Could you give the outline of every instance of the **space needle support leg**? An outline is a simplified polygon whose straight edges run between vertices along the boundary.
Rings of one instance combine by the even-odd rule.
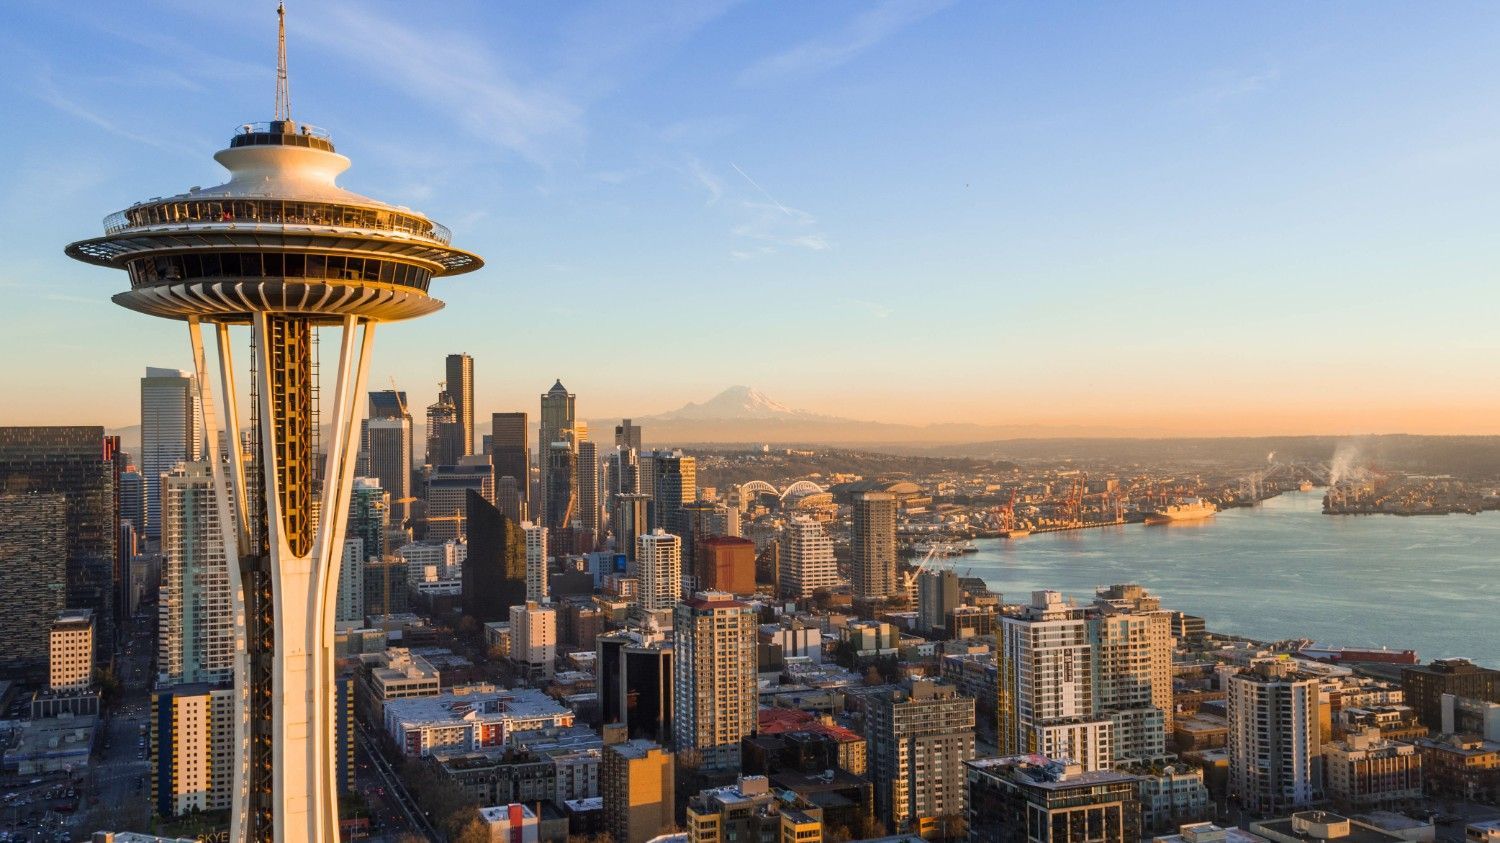
[[[231,476],[226,478],[226,466],[220,452],[219,428],[211,378],[207,365],[200,319],[190,316],[188,323],[196,383],[199,394],[201,419],[217,508],[223,552],[229,580],[231,609],[237,639],[244,610],[239,561],[245,549],[243,480],[239,470],[238,428],[232,382],[225,383],[225,408]],[[242,640],[237,640],[232,674],[235,693],[234,716],[235,754],[236,762],[232,774],[231,830],[233,839],[239,842],[243,829],[242,809],[245,765],[246,713],[244,703],[246,659]],[[228,372],[227,349],[221,338],[219,352],[222,372]],[[227,332],[226,326],[218,325],[219,332]]]
[[[314,772],[312,784],[319,805],[329,807],[318,820],[330,843],[338,841],[337,813],[338,775],[338,721],[345,717],[338,704],[333,658],[333,634],[341,565],[358,444],[355,435],[359,392],[363,387],[374,339],[374,323],[365,323],[362,333],[357,316],[344,316],[334,406],[332,436],[325,463],[318,530],[314,544],[313,599],[309,603],[308,628],[314,632],[309,654],[314,661],[315,693],[322,696],[317,706],[326,713],[314,730],[314,739],[320,746],[315,755],[323,766]],[[352,730],[352,723],[344,722],[346,728]]]

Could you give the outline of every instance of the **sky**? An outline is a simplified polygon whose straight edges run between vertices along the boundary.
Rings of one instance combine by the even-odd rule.
[[[433,283],[445,311],[379,329],[370,386],[396,381],[421,407],[437,392],[445,353],[474,355],[478,412],[536,408],[537,396],[561,377],[585,418],[650,415],[746,383],[797,409],[886,422],[1081,425],[1176,433],[1500,433],[1500,240],[1493,231],[1500,216],[1500,16],[1491,4],[1302,3],[674,2],[293,2],[287,13],[292,115],[327,129],[352,164],[341,185],[431,215],[487,262],[482,271]],[[65,243],[99,234],[102,216],[138,201],[224,180],[212,157],[241,123],[269,119],[274,105],[275,7],[271,2],[12,3],[0,38],[3,268],[0,326],[0,424],[138,423],[138,380],[147,365],[189,367],[184,327],[113,306],[126,276],[64,258]]]

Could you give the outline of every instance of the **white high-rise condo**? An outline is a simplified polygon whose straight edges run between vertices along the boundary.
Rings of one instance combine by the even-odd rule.
[[[332,630],[356,454],[357,399],[363,389],[376,323],[423,316],[443,307],[426,293],[432,278],[471,271],[483,265],[476,255],[451,247],[449,231],[420,214],[353,193],[334,183],[351,162],[337,153],[327,133],[292,119],[286,82],[284,24],[281,28],[275,120],[243,125],[215,159],[231,172],[226,184],[139,203],[105,218],[105,236],[74,242],[65,251],[77,260],[128,271],[131,286],[113,301],[138,312],[187,322],[201,399],[205,444],[217,452],[219,424],[238,442],[240,418],[232,357],[231,326],[248,325],[251,339],[251,471],[261,471],[261,483],[247,483],[247,465],[238,448],[209,457],[220,513],[237,617],[244,617],[235,668],[240,735],[230,827],[234,841],[338,841]],[[320,327],[342,328],[332,402],[316,407],[315,330]],[[217,417],[203,341],[204,324],[216,334],[223,419]],[[318,424],[331,428],[322,472],[314,467]]]

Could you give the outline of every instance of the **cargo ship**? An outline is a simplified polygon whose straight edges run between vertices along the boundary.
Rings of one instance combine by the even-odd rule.
[[[1192,499],[1179,504],[1169,505],[1149,513],[1145,517],[1145,524],[1161,524],[1201,520],[1213,516],[1217,511],[1216,507],[1210,502],[1200,499]]]

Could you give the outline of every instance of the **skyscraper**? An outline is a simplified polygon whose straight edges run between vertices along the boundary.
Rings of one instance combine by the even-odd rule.
[[[0,594],[5,595],[6,609],[0,613],[0,640],[6,643],[0,650],[0,673],[8,677],[41,677],[47,668],[48,646],[48,626],[66,607],[66,588],[68,568],[67,539],[67,499],[63,494],[39,492],[22,494],[0,494],[0,560]]]
[[[576,514],[577,499],[576,486],[576,453],[568,442],[558,441],[546,446],[544,467],[545,485],[545,498],[544,523],[552,531],[558,545],[567,546],[568,542],[562,541],[562,533],[571,527]]]
[[[180,464],[162,479],[161,585],[158,606],[158,633],[157,682],[162,685],[232,682],[235,652],[234,604],[219,508],[210,467],[205,461]]]
[[[362,450],[365,460],[360,472],[377,480],[382,488],[390,494],[390,508],[392,525],[398,527],[404,525],[410,515],[413,435],[413,420],[407,409],[405,393],[391,390],[369,393],[369,418],[364,422]]]
[[[356,477],[353,485],[346,536],[360,538],[365,560],[383,558],[388,552],[387,536],[390,526],[389,495],[381,486],[377,478]]]
[[[870,774],[875,784],[876,816],[899,831],[917,833],[932,831],[937,820],[964,817],[966,804],[965,763],[974,757],[975,699],[958,693],[957,687],[943,682],[908,679],[901,688],[876,695],[868,701],[866,735],[869,742]]]
[[[456,465],[463,454],[462,444],[463,430],[457,407],[448,391],[440,391],[434,404],[428,406],[426,418],[426,450],[425,461],[428,466]]]
[[[578,519],[584,532],[591,538],[591,542],[597,540],[600,530],[601,511],[600,492],[600,468],[597,443],[590,441],[578,442],[576,473]]]
[[[275,120],[243,124],[216,159],[231,172],[227,184],[136,204],[110,217],[103,236],[72,243],[66,252],[76,259],[129,272],[130,288],[113,299],[124,307],[188,323],[207,443],[217,443],[218,414],[212,411],[202,327],[210,324],[218,341],[223,425],[235,442],[242,417],[254,417],[262,483],[256,506],[250,506],[241,455],[232,449],[227,467],[209,459],[224,508],[221,518],[240,564],[230,570],[243,581],[246,671],[242,681],[249,760],[236,784],[230,838],[328,843],[338,839],[336,742],[331,713],[336,703],[330,612],[315,611],[333,602],[355,463],[355,396],[363,389],[376,323],[418,317],[442,307],[427,291],[432,278],[478,269],[480,258],[450,246],[450,233],[420,214],[344,190],[335,181],[350,161],[337,154],[327,132],[291,119],[282,27]],[[256,413],[240,413],[233,379],[231,325],[247,325],[254,341]],[[314,330],[321,326],[342,327],[334,389],[318,390],[314,383]],[[325,396],[320,419],[332,423],[325,460],[314,453],[318,394]],[[266,512],[258,542],[248,537],[248,510],[262,511]]]
[[[96,620],[96,659],[101,665],[111,662],[116,638],[116,604],[119,593],[115,580],[118,557],[119,519],[114,484],[115,465],[105,452],[103,428],[97,426],[0,428],[0,491],[17,495],[57,493],[65,499],[65,530],[66,575],[61,579],[44,581],[47,588],[60,591],[65,608],[93,610]],[[40,569],[50,567],[50,552],[35,560]],[[38,629],[45,629],[49,619]]]
[[[651,532],[649,525],[649,497],[642,494],[627,493],[617,496],[611,518],[611,527],[614,538],[614,545],[616,552],[626,554],[632,562],[637,558],[639,538]]]
[[[445,361],[446,381],[446,390],[451,397],[457,413],[457,420],[462,430],[462,447],[460,457],[474,454],[474,392],[473,359],[468,353],[448,354]]]
[[[918,630],[925,633],[934,630],[947,629],[947,614],[959,606],[959,578],[957,572],[950,568],[929,568],[921,572],[917,578]]]
[[[783,560],[780,565],[779,591],[781,596],[794,599],[810,598],[818,589],[831,589],[840,583],[832,540],[820,522],[808,516],[800,515],[791,518],[784,529]]]
[[[529,500],[530,490],[530,461],[529,432],[526,412],[492,413],[491,457],[497,482],[507,476],[514,478],[522,506],[515,520],[524,520],[530,516],[525,505]]]
[[[1322,796],[1317,761],[1320,757],[1318,699],[1318,680],[1310,674],[1301,674],[1292,662],[1267,660],[1230,676],[1226,688],[1226,709],[1229,726],[1227,746],[1229,758],[1228,796],[1250,812],[1275,816],[1306,806]]]
[[[896,524],[897,502],[895,495],[887,492],[861,492],[854,496],[851,541],[853,595],[856,600],[884,600],[896,592]]]
[[[549,390],[540,396],[540,407],[538,448],[542,453],[554,442],[567,441],[572,443],[572,433],[575,423],[575,410],[576,396],[568,391],[558,379]]]
[[[658,529],[650,533],[639,535],[635,561],[637,573],[640,582],[640,606],[649,611],[670,610],[678,601],[682,593],[681,560],[681,538]]]
[[[615,429],[614,444],[620,448],[629,448],[639,453],[642,449],[642,430],[640,426],[633,424],[631,419],[626,418]]]
[[[204,448],[199,417],[197,389],[192,375],[185,371],[151,367],[141,381],[141,466],[144,484],[145,536],[153,539],[161,536],[161,477],[181,462],[198,460]]]
[[[1109,720],[1095,717],[1093,689],[1094,656],[1086,610],[1066,604],[1056,591],[1034,591],[1031,603],[1018,614],[1002,616],[998,641],[998,746],[1001,756],[1039,753],[1052,758],[1068,757],[1088,770],[1108,768],[1113,755],[1109,742]]]
[[[624,724],[631,738],[642,738],[666,744],[670,742],[673,719],[673,643],[654,630],[620,630],[596,637],[596,682],[603,723]]]
[[[651,457],[653,490],[652,515],[652,527],[671,529],[678,523],[678,517],[683,505],[697,499],[696,469],[696,459],[678,450],[655,452]]]
[[[478,492],[471,490],[466,493],[468,529],[468,554],[462,568],[462,600],[464,612],[482,623],[509,620],[509,607],[524,603],[528,599],[526,531],[522,525],[505,516]]]
[[[679,755],[687,763],[706,771],[736,770],[741,760],[741,740],[756,729],[758,712],[756,615],[750,607],[721,592],[700,592],[692,598],[677,604],[674,613],[674,742]]]
[[[427,481],[427,540],[432,541],[445,541],[466,538],[466,494],[472,490],[493,506],[495,495],[492,468],[486,456],[463,457],[458,465],[435,465]]]

